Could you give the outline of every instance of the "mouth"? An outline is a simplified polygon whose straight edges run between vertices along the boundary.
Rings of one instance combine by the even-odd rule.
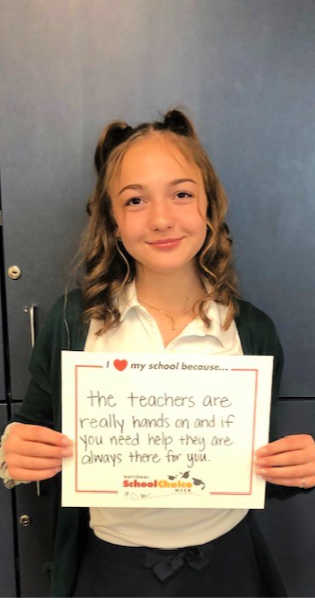
[[[184,237],[179,237],[181,238],[174,238],[162,239],[150,242],[147,242],[148,245],[155,248],[159,248],[164,249],[173,248],[179,245],[183,238]]]

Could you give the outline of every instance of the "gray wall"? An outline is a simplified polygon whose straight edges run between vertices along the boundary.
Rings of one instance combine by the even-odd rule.
[[[8,312],[9,358],[12,385],[11,396],[3,396],[2,402],[21,401],[28,378],[26,367],[30,356],[30,334],[26,306],[37,305],[37,326],[41,326],[50,306],[63,290],[80,231],[85,221],[85,205],[93,182],[92,155],[99,132],[108,120],[123,118],[132,124],[154,118],[171,106],[180,105],[189,112],[231,199],[228,222],[235,240],[235,254],[243,296],[267,312],[275,321],[285,350],[286,364],[281,391],[284,412],[293,427],[298,413],[303,430],[313,429],[315,386],[313,359],[315,350],[314,297],[315,290],[314,251],[314,189],[315,5],[313,0],[59,0],[47,4],[38,0],[2,0],[0,26],[1,93],[0,114],[0,165],[1,171],[4,243],[4,270],[14,263],[20,266],[23,276],[16,282],[6,277],[5,300]],[[292,561],[288,563],[278,546],[296,546],[293,533],[287,540],[274,542],[274,550],[286,575],[289,593],[315,591],[314,576],[297,571],[292,588]],[[43,587],[36,588],[36,562],[41,557],[34,553],[33,572],[29,555],[27,564],[28,580],[22,574],[21,593],[43,594]],[[25,559],[25,548],[18,538],[20,561]],[[267,512],[269,527],[273,528],[272,506]],[[297,549],[294,563],[298,566],[301,549]],[[34,499],[36,515],[42,511]],[[23,506],[23,494],[21,490],[18,504]],[[34,589],[28,586],[34,575]],[[308,403],[298,404],[303,397]],[[29,510],[29,495],[25,501]]]

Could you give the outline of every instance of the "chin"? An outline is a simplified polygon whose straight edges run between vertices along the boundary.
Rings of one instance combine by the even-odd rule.
[[[169,275],[174,275],[178,273],[182,273],[183,275],[188,272],[195,272],[195,260],[189,260],[185,263],[181,262],[180,263],[175,261],[171,264],[169,260],[168,264],[144,263],[140,263],[141,267],[140,267],[142,272],[146,272]]]

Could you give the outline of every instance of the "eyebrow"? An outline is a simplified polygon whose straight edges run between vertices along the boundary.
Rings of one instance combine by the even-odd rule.
[[[170,187],[175,186],[182,183],[189,182],[193,183],[197,185],[197,181],[193,179],[189,178],[181,178],[173,180],[167,185]],[[122,194],[125,190],[130,189],[137,190],[141,190],[145,188],[146,187],[140,184],[129,184],[121,189],[119,192],[119,195]]]

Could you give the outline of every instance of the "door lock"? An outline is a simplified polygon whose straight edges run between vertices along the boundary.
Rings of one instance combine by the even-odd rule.
[[[31,523],[31,519],[29,515],[24,514],[19,517],[19,523],[24,527],[29,527]]]
[[[22,272],[18,265],[13,265],[8,268],[8,275],[12,280],[16,280],[20,278],[22,274]]]

